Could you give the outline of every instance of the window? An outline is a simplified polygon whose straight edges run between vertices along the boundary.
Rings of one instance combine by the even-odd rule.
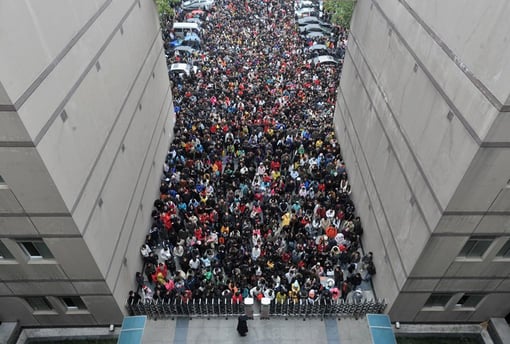
[[[85,310],[87,309],[81,298],[78,296],[71,296],[69,297],[61,297],[61,299],[63,303],[66,307],[68,311],[73,310]]]
[[[510,239],[508,239],[505,244],[499,251],[497,254],[497,257],[508,258],[510,258]]]
[[[26,255],[30,257],[30,259],[50,259],[54,258],[49,249],[46,245],[42,240],[26,240],[18,242],[21,248],[22,248]]]
[[[477,306],[484,297],[486,295],[482,294],[465,294],[456,302],[456,307],[463,308],[476,308]]]
[[[459,257],[474,258],[481,258],[487,250],[493,241],[495,237],[485,237],[482,236],[478,237],[473,237],[468,240],[464,246],[459,254]]]
[[[33,310],[34,312],[41,311],[52,311],[53,309],[52,305],[51,304],[46,297],[26,297],[25,299],[30,306]]]
[[[3,243],[0,240],[0,260],[15,259]]]
[[[443,293],[434,293],[430,295],[430,296],[427,300],[424,306],[425,307],[445,307],[450,300],[453,295],[454,294],[447,293],[449,294]]]
[[[0,189],[6,189],[8,188],[7,184],[1,175],[0,176]]]

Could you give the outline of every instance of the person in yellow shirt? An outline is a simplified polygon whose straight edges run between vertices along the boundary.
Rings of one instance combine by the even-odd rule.
[[[319,149],[322,147],[323,143],[324,142],[320,139],[318,139],[315,144],[316,148]]]
[[[276,295],[276,302],[279,304],[284,304],[287,299],[287,295],[286,294],[283,290],[279,290]]]
[[[224,224],[224,226],[223,224],[220,230],[222,235],[227,236],[229,235],[229,232],[230,230],[228,225]]]
[[[272,170],[274,171],[271,171],[271,179],[274,180],[278,180],[278,179],[281,175],[280,171],[276,170]]]
[[[291,216],[290,212],[287,212],[283,214],[281,220],[281,226],[284,227],[289,226],[290,224]]]
[[[297,303],[299,302],[299,298],[300,288],[299,283],[296,281],[292,284],[291,289],[288,293],[289,298],[295,303]]]

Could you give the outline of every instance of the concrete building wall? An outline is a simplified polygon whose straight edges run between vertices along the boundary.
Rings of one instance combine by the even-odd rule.
[[[159,178],[173,129],[173,107],[156,8],[152,1],[88,1],[82,2],[55,0],[50,3],[27,0],[3,4],[0,14],[0,32],[10,32],[9,36],[0,34],[0,46],[9,47],[0,58],[0,177],[0,242],[12,257],[0,258],[0,321],[18,321],[27,326],[89,325],[119,323],[122,319],[126,295],[133,286],[135,272],[141,269],[139,248],[150,224],[150,207],[159,190]],[[21,241],[42,241],[52,254],[51,258],[29,259]],[[34,311],[26,301],[26,297],[45,297],[52,309],[48,311]],[[79,296],[86,309],[67,309],[62,301],[64,296]]]
[[[468,1],[462,1],[360,0],[356,7],[339,92],[335,122],[337,133],[349,171],[355,203],[363,219],[367,234],[364,239],[365,249],[380,255],[374,280],[378,297],[384,297],[391,303],[388,312],[395,321],[481,321],[493,316],[504,316],[509,312],[508,259],[496,256],[510,237],[508,180],[510,176],[510,134],[506,102],[510,88],[506,75],[510,70],[505,62],[509,54],[499,48],[509,38],[507,21],[497,19],[510,14],[510,5],[503,1],[473,5]],[[459,256],[468,241],[481,235],[492,242],[483,256],[474,259]],[[424,308],[430,296],[447,292],[451,297],[449,303],[440,309]],[[473,310],[460,307],[461,298],[476,294],[485,296]]]

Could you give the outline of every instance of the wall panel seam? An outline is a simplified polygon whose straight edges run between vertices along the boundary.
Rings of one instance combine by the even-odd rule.
[[[395,25],[389,18],[382,10],[377,2],[372,0],[375,6],[378,10],[383,18],[396,34],[403,45],[423,71],[434,87],[448,105],[452,111],[459,120],[463,125],[466,130],[477,144],[480,145],[482,141],[476,132],[457,107],[441,87],[437,81],[432,74],[406,41],[401,33],[397,29]]]
[[[63,110],[68,101],[69,101],[81,84],[88,74],[92,69],[95,65],[97,61],[104,51],[108,46],[116,34],[119,30],[121,26],[130,14],[134,8],[138,1],[135,1],[130,7],[119,23],[110,34],[104,43],[88,65],[75,83],[70,89],[64,98],[57,107],[46,123],[43,126],[39,132],[33,140],[36,147],[51,127],[54,122]]]
[[[161,145],[161,141],[164,136],[163,130],[165,126],[163,125],[161,128],[161,132],[158,139],[158,142],[154,151],[153,160],[154,160],[156,155],[160,152],[158,149]],[[148,175],[143,188],[144,191],[140,197],[140,200],[142,200],[145,194],[151,173],[153,168],[151,163],[148,174]],[[130,242],[134,231],[136,222],[139,213],[138,211],[134,218],[129,235],[128,242]],[[137,185],[147,158],[151,146],[153,145],[150,145],[147,151],[144,159],[144,163],[140,172],[137,181]],[[119,276],[121,272],[121,269],[119,269],[116,276],[113,291],[115,291],[119,280]],[[166,114],[168,111],[163,111],[166,101],[164,101],[161,107],[159,117]],[[154,129],[152,137],[154,138],[154,133],[159,126],[161,119],[158,120]],[[113,260],[111,260],[108,269],[106,276],[109,274]],[[128,244],[124,249],[123,256],[125,256],[129,246]],[[170,89],[170,85],[169,83],[167,90],[164,94],[169,94]],[[171,98],[167,110],[171,109],[172,103]],[[116,251],[119,240],[118,239],[114,251]],[[131,207],[131,203],[134,197],[132,197],[128,209]],[[168,147],[165,147],[165,153],[168,149]],[[125,223],[123,223],[122,228],[124,228]],[[127,216],[124,217],[127,219]]]
[[[114,166],[120,151],[121,151],[121,147],[119,146],[113,158],[107,173],[101,186],[97,199],[99,198],[103,191],[109,179],[112,170]],[[89,225],[95,210],[97,207],[94,206],[89,214],[88,218],[84,227],[82,231],[82,235],[85,236]],[[137,106],[133,111],[130,121],[121,141],[124,141],[129,131],[129,129],[133,121],[135,116],[138,111],[139,111]],[[139,97],[137,103],[139,103],[144,94],[147,87],[152,76],[150,74]],[[161,52],[164,50],[162,45],[159,51],[155,62],[152,67],[151,71],[154,69],[161,56]]]
[[[71,213],[74,213],[79,203],[100,159],[108,143],[121,116],[134,88],[138,81],[140,75],[143,69],[146,64],[149,57],[154,48],[154,44],[156,43],[158,38],[161,34],[159,30],[158,30],[148,51],[136,75],[134,80],[129,89],[127,93],[116,117],[114,121],[100,150],[96,158],[89,171],[84,183],[77,196],[71,209]]]
[[[359,76],[359,80],[372,107],[378,122],[386,138],[391,149],[394,152],[394,156],[408,188],[422,217],[429,233],[432,232],[431,228],[420,204],[419,199],[415,193],[411,183],[408,177],[401,161],[387,131],[368,90],[356,64],[355,63],[349,50],[348,53],[351,62]],[[424,173],[416,157],[415,162],[433,198],[439,211],[442,213],[443,209]],[[386,101],[386,105],[390,113],[393,113],[390,106]],[[415,156],[410,146],[408,146],[411,156]],[[406,139],[402,131],[399,131],[407,145]],[[398,123],[396,126],[399,127]],[[383,92],[379,89],[381,93]],[[376,86],[377,82],[375,82]]]
[[[347,130],[346,131],[347,136],[352,152],[354,158],[358,167],[365,192],[371,204],[375,204],[372,200],[371,196],[368,190],[367,182],[364,177],[362,171],[357,155],[356,155],[353,147],[355,147],[354,143],[347,125],[347,120],[340,113],[340,119],[344,122],[344,126]],[[340,88],[338,92],[342,98],[345,105],[346,114],[348,117],[357,140],[359,143],[359,138],[354,127],[348,106],[345,98]],[[381,227],[379,220],[373,212],[373,216],[377,225],[378,232],[380,237],[383,238]],[[398,286],[398,281],[395,270],[391,261],[390,262],[390,268],[392,272],[395,282]],[[384,240],[380,240],[383,246],[387,255],[388,249]],[[378,197],[377,189],[371,177],[373,186],[376,191],[376,198],[381,199]],[[362,150],[361,145],[355,145],[360,148],[364,155],[363,148]],[[403,264],[399,253],[397,252],[399,256],[400,263]],[[392,234],[390,229],[391,235],[395,245],[395,241]],[[386,223],[389,228],[388,222],[386,217]],[[371,171],[368,171],[369,176]],[[366,164],[366,158],[364,158],[365,162]],[[405,272],[405,269],[402,270]]]
[[[88,30],[106,9],[112,2],[112,0],[106,0],[99,9],[87,22],[76,34],[68,43],[64,48],[55,58],[43,71],[22,94],[14,103],[14,109],[17,110],[21,108],[26,101],[61,61]]]
[[[489,90],[481,80],[477,78],[465,64],[461,60],[435,32],[430,26],[429,27],[413,8],[408,4],[406,0],[398,0],[402,5],[416,21],[424,30],[444,52],[449,58],[465,75],[470,81],[491,104],[499,112],[504,112],[502,113],[510,112],[510,104],[503,105],[501,101]]]

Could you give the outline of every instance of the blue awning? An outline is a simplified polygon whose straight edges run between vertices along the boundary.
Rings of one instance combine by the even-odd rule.
[[[390,320],[388,316],[384,314],[367,314],[367,319],[373,344],[396,344],[396,340]]]
[[[124,318],[121,329],[120,334],[118,338],[118,344],[141,344],[147,316],[130,316]]]

